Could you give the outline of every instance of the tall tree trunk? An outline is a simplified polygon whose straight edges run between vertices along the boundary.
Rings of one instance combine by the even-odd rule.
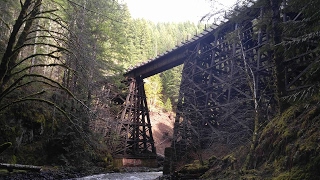
[[[0,68],[0,92],[2,92],[3,87],[5,83],[4,84],[4,79],[8,71],[9,67],[9,63],[12,58],[13,48],[16,42],[17,37],[20,29],[22,26],[24,22],[25,17],[27,13],[28,8],[31,6],[31,0],[26,0],[24,4],[22,5],[20,13],[14,24],[13,29],[8,42],[6,50],[1,61]]]
[[[258,97],[257,80],[255,74],[249,64],[248,64],[245,52],[242,41],[242,37],[240,35],[240,30],[238,30],[238,36],[240,43],[241,50],[243,62],[244,62],[244,68],[246,75],[248,84],[250,88],[252,95],[252,99],[254,103],[254,120],[253,118],[254,123],[254,127],[252,137],[252,141],[250,147],[249,153],[246,160],[245,165],[245,169],[249,169],[253,168],[253,163],[252,163],[254,155],[254,151],[256,147],[258,138],[259,124],[259,108]]]
[[[15,66],[19,53],[22,49],[16,49],[22,46],[25,42],[37,14],[38,14],[41,4],[42,0],[37,0],[34,4],[34,6],[31,13],[29,17],[26,17],[28,9],[32,6],[33,2],[32,0],[26,0],[24,4],[23,4],[19,15],[13,27],[13,29],[8,42],[6,50],[1,61],[0,68],[0,93],[2,92],[5,85],[10,79],[11,78],[10,74],[11,69]],[[19,31],[22,26],[25,23],[24,29],[23,30],[19,36]],[[25,19],[28,18],[27,20]]]
[[[285,96],[286,95],[285,82],[285,74],[283,60],[283,56],[281,52],[279,52],[279,46],[275,46],[280,44],[281,42],[281,38],[282,32],[280,26],[280,19],[281,21],[280,14],[280,9],[281,1],[277,0],[270,0],[270,2],[272,13],[272,25],[273,45],[275,49],[273,53],[273,62],[275,66],[274,73],[276,89],[276,98],[278,105],[278,113],[280,113],[284,111],[285,107],[285,105],[283,101],[281,101],[281,97]]]

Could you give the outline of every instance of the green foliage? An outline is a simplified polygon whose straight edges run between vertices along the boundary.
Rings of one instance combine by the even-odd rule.
[[[162,85],[161,80],[159,75],[155,75],[151,77],[150,77],[145,80],[145,89],[148,102],[148,106],[149,106],[151,111],[155,111],[155,110],[163,107],[163,103],[161,98],[162,94],[161,93],[163,88]]]
[[[113,168],[114,165],[113,162],[114,161],[112,156],[109,152],[105,158],[104,157],[104,161],[106,164],[106,168],[110,170],[113,170],[114,166]]]
[[[197,160],[195,160],[192,164],[188,164],[183,167],[179,172],[179,173],[188,174],[197,174],[201,175],[202,174],[208,170],[208,166],[206,165],[201,165],[201,163]]]
[[[14,155],[12,155],[10,160],[9,161],[10,164],[16,164],[17,162],[17,157]]]
[[[210,157],[208,161],[208,166],[209,170],[202,175],[201,178],[208,179],[239,179],[240,176],[239,171],[239,165],[238,158],[237,160],[234,156],[234,154],[230,154],[220,158],[219,158],[215,156]]]
[[[172,106],[170,98],[167,98],[167,99],[164,105],[164,110],[168,112],[171,112],[172,110]]]
[[[177,102],[179,94],[180,85],[182,72],[182,66],[183,65],[176,67],[162,73],[161,74],[161,78],[163,86],[163,98],[166,99],[170,99],[171,104],[172,102],[172,107],[176,107]]]

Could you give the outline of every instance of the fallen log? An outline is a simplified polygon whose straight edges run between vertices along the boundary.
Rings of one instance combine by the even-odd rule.
[[[25,170],[38,172],[40,171],[42,167],[40,166],[26,165],[16,164],[12,164],[0,163],[0,169],[6,169],[10,172],[11,172],[15,169],[20,170]]]

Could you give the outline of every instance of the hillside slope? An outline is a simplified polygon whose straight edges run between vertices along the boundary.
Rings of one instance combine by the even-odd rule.
[[[154,112],[150,112],[150,116],[153,134],[154,142],[155,140],[155,145],[157,152],[157,154],[164,155],[164,149],[171,146],[173,131],[174,117],[172,113],[160,112],[162,113]]]
[[[246,148],[239,148],[239,150],[222,158],[212,158],[208,160],[209,169],[202,177],[206,179],[253,179],[257,180],[268,179],[284,180],[289,179],[302,179],[315,180],[320,179],[320,173],[319,169],[320,165],[320,97],[314,97],[305,102],[299,102],[292,105],[283,113],[279,116],[270,121],[267,125],[261,132],[258,144],[255,150],[255,154],[254,169],[250,170],[242,170],[243,165],[246,154],[247,153],[239,152]]]

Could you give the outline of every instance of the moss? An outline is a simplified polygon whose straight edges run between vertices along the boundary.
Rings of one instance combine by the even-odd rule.
[[[319,179],[319,176],[316,176],[311,173],[304,168],[306,167],[295,167],[290,171],[285,171],[281,173],[273,178],[275,180],[289,180],[287,179],[294,180],[303,180],[301,179],[315,180]]]
[[[17,162],[23,164],[42,165],[46,163],[46,159],[43,157],[46,157],[46,152],[45,154],[43,144],[41,141],[37,141],[35,142],[22,145],[24,146],[19,147],[15,153],[16,159],[17,157]]]
[[[109,152],[104,159],[104,162],[106,165],[107,170],[113,170],[114,168],[114,160],[111,154]]]
[[[12,155],[10,161],[8,163],[12,164],[16,164],[17,162],[17,157],[14,155]]]
[[[279,156],[279,158],[276,158],[273,163],[274,171],[275,174],[278,174],[286,170],[288,166],[288,157],[286,156]]]
[[[124,165],[123,164],[121,157],[120,159],[113,159],[113,165],[114,169],[117,168],[121,169],[120,168]]]
[[[304,171],[305,170],[297,169],[292,169],[294,170],[289,173],[290,174],[289,179],[295,180],[299,180],[306,179],[311,180],[312,178],[312,177],[309,173]]]
[[[319,154],[314,158],[313,158],[308,168],[308,170],[316,172],[319,176],[320,175],[320,171],[319,173],[318,169],[320,166],[320,154]]]
[[[8,170],[6,169],[0,169],[0,175],[6,175],[8,174]],[[1,177],[2,176],[0,176],[0,177]]]
[[[204,165],[201,165],[199,160],[195,160],[193,163],[185,165],[179,172],[179,173],[186,174],[202,174],[208,170],[209,169],[208,166]]]
[[[216,162],[217,162],[218,158],[215,156],[211,156],[208,160],[208,165],[211,166]]]
[[[289,178],[290,176],[289,172],[284,172],[286,173],[282,173],[276,177],[273,178],[273,180],[287,180],[291,178]]]
[[[33,118],[34,116],[34,121],[38,123],[41,123],[44,127],[46,120],[46,119],[44,115],[45,114],[43,114],[36,112],[35,111]]]
[[[259,143],[256,149],[257,155],[262,154],[259,160],[261,161],[259,168],[262,168],[264,172],[273,174],[273,179],[320,179],[318,169],[320,165],[319,150],[319,146],[320,134],[319,129],[320,125],[319,121],[320,105],[317,104],[311,105],[307,103],[298,103],[292,106],[279,116],[273,119],[264,129],[260,138]],[[265,168],[268,163],[272,162],[272,167],[267,170]]]
[[[222,161],[227,164],[231,164],[235,163],[237,159],[232,155],[228,155],[224,157],[223,156]]]

